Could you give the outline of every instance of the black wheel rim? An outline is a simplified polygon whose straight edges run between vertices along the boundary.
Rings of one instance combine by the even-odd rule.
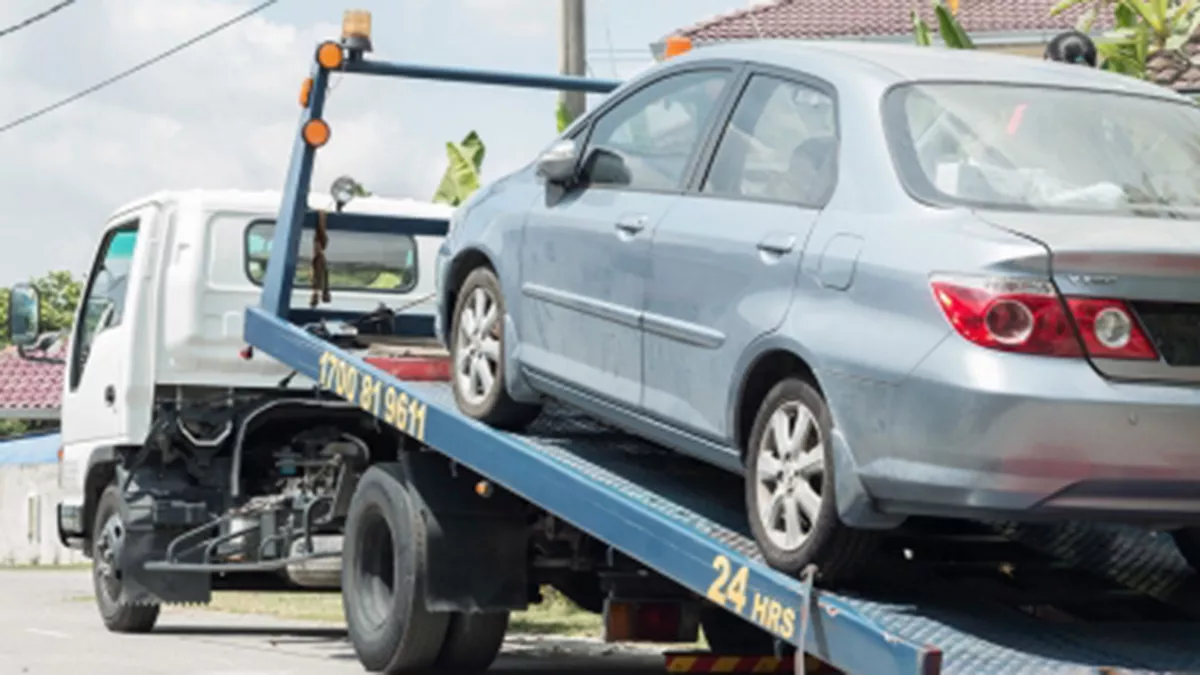
[[[361,591],[359,595],[364,619],[372,626],[381,626],[391,613],[395,592],[395,550],[390,526],[380,510],[374,507],[361,515],[361,531],[357,544],[358,574]]]
[[[124,530],[119,514],[113,513],[106,521],[94,545],[93,554],[93,566],[97,590],[102,595],[102,599],[114,605],[120,600],[122,582],[120,567],[120,555],[123,544]]]

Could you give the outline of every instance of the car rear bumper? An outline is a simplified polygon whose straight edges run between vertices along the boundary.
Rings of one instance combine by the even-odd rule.
[[[988,351],[951,336],[892,392],[889,433],[864,455],[857,452],[862,480],[883,511],[936,515],[994,514],[1018,519],[1069,518],[1106,519],[1131,522],[1200,523],[1200,388],[1108,382],[1085,361],[1015,355]]]

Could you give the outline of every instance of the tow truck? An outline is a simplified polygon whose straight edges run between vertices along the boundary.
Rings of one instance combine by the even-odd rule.
[[[604,94],[622,86],[613,81],[392,62],[373,59],[369,13],[346,12],[341,39],[318,44],[300,94],[301,113],[259,303],[244,312],[245,359],[272,358],[314,386],[280,389],[274,400],[307,406],[299,426],[354,425],[373,433],[330,440],[322,452],[332,472],[327,491],[317,495],[250,495],[233,483],[232,502],[214,514],[212,503],[189,496],[198,489],[161,456],[148,463],[144,448],[120,448],[115,475],[124,513],[137,517],[142,536],[128,541],[121,559],[126,589],[136,602],[204,602],[214,579],[243,571],[277,569],[323,555],[308,542],[314,529],[342,532],[341,589],[350,639],[364,668],[391,673],[486,670],[499,653],[510,613],[539,601],[539,587],[550,584],[604,619],[605,640],[692,644],[702,626],[712,652],[668,653],[665,666],[671,672],[837,672],[854,674],[1183,672],[1200,670],[1200,582],[1166,539],[1147,530],[1079,524],[961,523],[916,520],[890,539],[869,579],[852,588],[814,588],[812,570],[797,579],[766,566],[747,531],[737,480],[590,420],[569,408],[551,405],[523,435],[497,431],[460,415],[444,380],[403,377],[367,357],[362,345],[379,338],[429,340],[434,317],[294,307],[293,285],[303,233],[313,236],[314,261],[346,233],[444,234],[446,219],[318,211],[309,196],[315,155],[332,137],[323,109],[330,75],[359,75]],[[220,547],[240,538],[263,542],[234,558],[219,555]],[[235,474],[245,456],[216,447],[211,453]],[[232,416],[234,438],[247,416]],[[227,526],[236,514],[244,528]]]

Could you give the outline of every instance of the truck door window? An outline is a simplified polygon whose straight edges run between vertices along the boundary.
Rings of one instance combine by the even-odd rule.
[[[377,233],[331,230],[325,254],[331,290],[362,291],[377,293],[407,293],[415,287],[418,279],[417,246],[413,236],[400,233]],[[264,281],[274,235],[275,225],[273,221],[261,220],[250,223],[246,231],[245,244],[245,267],[247,276],[252,283],[261,286]],[[302,234],[293,285],[297,289],[311,287],[313,229],[306,227]]]
[[[106,236],[89,277],[87,289],[78,314],[71,346],[70,389],[77,387],[90,356],[93,340],[98,333],[121,324],[128,288],[129,273],[136,241],[138,223],[134,221],[111,230]]]

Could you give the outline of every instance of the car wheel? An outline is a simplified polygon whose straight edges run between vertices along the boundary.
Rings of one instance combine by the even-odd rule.
[[[504,331],[505,305],[497,277],[490,268],[480,267],[470,273],[460,288],[455,306],[452,325],[451,354],[453,369],[452,385],[457,405],[463,413],[493,427],[515,431],[524,428],[538,416],[541,407],[517,402],[510,397],[505,385],[505,335]]]
[[[798,574],[811,563],[817,566],[819,578],[828,583],[847,580],[860,570],[874,550],[877,536],[874,532],[854,530],[843,524],[838,516],[834,494],[833,462],[829,440],[833,420],[823,397],[807,382],[791,377],[776,385],[768,394],[758,410],[750,436],[746,459],[746,502],[751,530],[766,560],[772,567],[791,574]]]
[[[110,485],[103,493],[97,505],[92,542],[92,559],[94,594],[104,625],[111,631],[121,633],[145,633],[153,630],[161,608],[157,605],[135,605],[121,602],[122,582],[121,556],[125,538],[125,527],[120,515],[121,493],[116,485]]]

